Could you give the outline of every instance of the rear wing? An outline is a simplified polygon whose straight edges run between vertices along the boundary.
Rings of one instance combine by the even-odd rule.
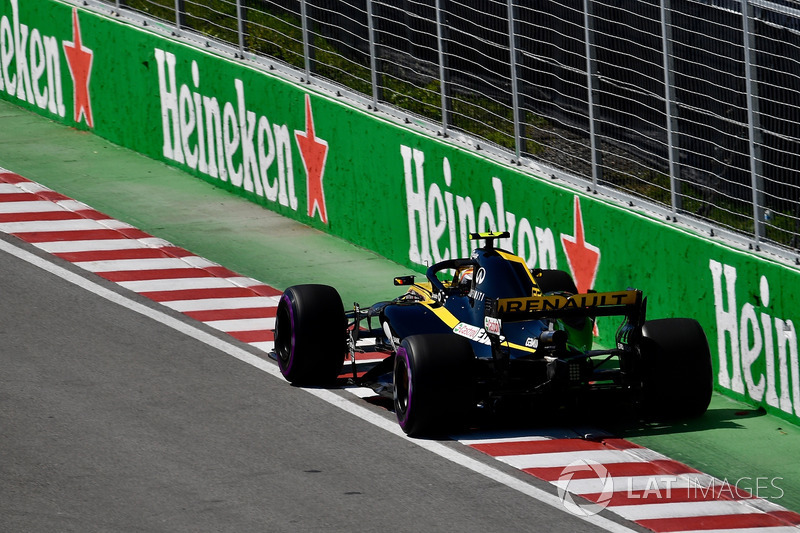
[[[610,292],[593,292],[571,295],[552,295],[517,298],[503,298],[495,300],[488,305],[492,306],[487,311],[487,315],[509,322],[528,320],[547,317],[558,318],[578,315],[592,317],[625,315],[635,323],[643,319],[641,315],[643,311],[642,291],[637,290],[626,290]]]

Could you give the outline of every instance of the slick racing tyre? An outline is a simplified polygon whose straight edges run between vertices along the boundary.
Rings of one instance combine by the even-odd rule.
[[[274,333],[274,344],[280,371],[287,380],[293,384],[309,386],[320,386],[332,383],[340,373],[347,349],[346,344],[346,321],[341,297],[333,287],[322,285],[298,285],[287,288],[282,296],[277,309]]]
[[[571,276],[566,271],[551,269],[543,269],[538,277],[534,278],[538,287],[545,294],[556,292],[564,292],[574,294],[578,292],[576,285]]]
[[[643,337],[640,348],[642,356],[644,405],[648,414],[659,417],[674,418],[684,418],[702,415],[707,410],[712,394],[713,380],[710,351],[704,331],[696,320],[683,318],[672,318],[647,321],[642,329]]]
[[[421,436],[442,435],[457,428],[466,421],[473,399],[472,387],[474,379],[473,371],[474,357],[472,347],[467,339],[451,334],[413,335],[405,339],[396,352],[394,370],[394,406],[398,421],[404,432],[411,436]]]
[[[578,290],[574,281],[570,274],[562,270],[550,269],[544,269],[539,271],[539,275],[534,277],[537,285],[544,295],[551,294],[577,294]],[[574,329],[580,331],[584,331],[583,335],[586,339],[581,343],[587,346],[591,346],[591,332],[586,330],[591,328],[587,318],[583,316],[578,315],[571,317],[563,318],[562,321]]]

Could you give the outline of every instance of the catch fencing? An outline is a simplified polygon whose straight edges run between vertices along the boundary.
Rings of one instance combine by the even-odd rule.
[[[306,80],[320,79],[367,98],[371,106],[399,108],[413,118],[435,126],[443,136],[463,135],[509,154],[517,162],[532,161],[579,178],[590,188],[617,191],[629,198],[644,199],[662,208],[674,220],[682,214],[749,241],[752,247],[771,246],[795,256],[800,243],[800,10],[793,0],[537,0],[207,0],[103,0],[121,10],[131,10],[166,22],[177,30],[233,45],[240,53],[266,57],[299,70]]]

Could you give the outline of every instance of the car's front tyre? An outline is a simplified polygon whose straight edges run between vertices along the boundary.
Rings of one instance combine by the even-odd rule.
[[[293,384],[309,386],[328,385],[336,379],[342,368],[347,349],[346,340],[346,321],[342,300],[335,288],[325,285],[309,284],[289,287],[283,294],[277,309],[274,331],[274,345],[280,370],[284,377]]]

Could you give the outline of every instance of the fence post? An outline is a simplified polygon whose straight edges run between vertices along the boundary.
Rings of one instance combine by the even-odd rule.
[[[765,212],[763,200],[763,177],[760,150],[759,133],[760,129],[757,117],[758,110],[757,101],[757,85],[753,80],[753,72],[758,70],[755,64],[755,56],[751,44],[755,31],[752,15],[752,8],[749,0],[742,0],[743,34],[744,58],[746,93],[748,124],[748,136],[754,227],[754,238],[757,245],[764,236],[764,216]]]
[[[591,8],[592,0],[584,0],[584,23],[587,89],[587,95],[591,158],[593,188],[597,188],[599,182],[602,178],[602,157],[598,146],[594,108],[596,71],[595,50],[593,39],[593,32],[591,20],[592,16]]]
[[[439,73],[443,135],[445,138],[448,134],[448,105],[445,58],[443,33],[444,15],[441,5],[444,0],[436,0],[435,4],[436,16],[437,44],[438,51]]]
[[[510,69],[511,79],[512,101],[515,151],[518,162],[523,151],[520,127],[520,116],[519,95],[517,73],[517,48],[516,15],[514,0],[508,0],[508,17],[509,39]]]
[[[175,0],[176,20],[176,25],[178,30],[182,29],[186,24],[185,0]]]
[[[243,13],[243,9],[242,2],[245,0],[236,0],[237,31],[238,35],[239,50],[244,55],[244,30]]]
[[[668,168],[670,183],[670,201],[672,211],[675,215],[682,206],[682,198],[679,194],[678,188],[680,183],[680,168],[677,149],[674,144],[677,138],[677,108],[674,97],[674,78],[672,64],[673,53],[672,48],[671,21],[671,0],[661,0],[661,16],[662,48],[664,79],[665,116]]]
[[[310,72],[311,68],[310,63],[310,58],[308,26],[306,4],[305,0],[300,0],[301,16],[302,37],[303,43],[304,67],[306,81],[310,81]]]
[[[372,87],[372,96],[373,108],[377,110],[379,96],[379,92],[377,70],[377,59],[374,22],[374,4],[373,0],[367,0],[367,13],[368,29],[370,56],[371,81]]]

